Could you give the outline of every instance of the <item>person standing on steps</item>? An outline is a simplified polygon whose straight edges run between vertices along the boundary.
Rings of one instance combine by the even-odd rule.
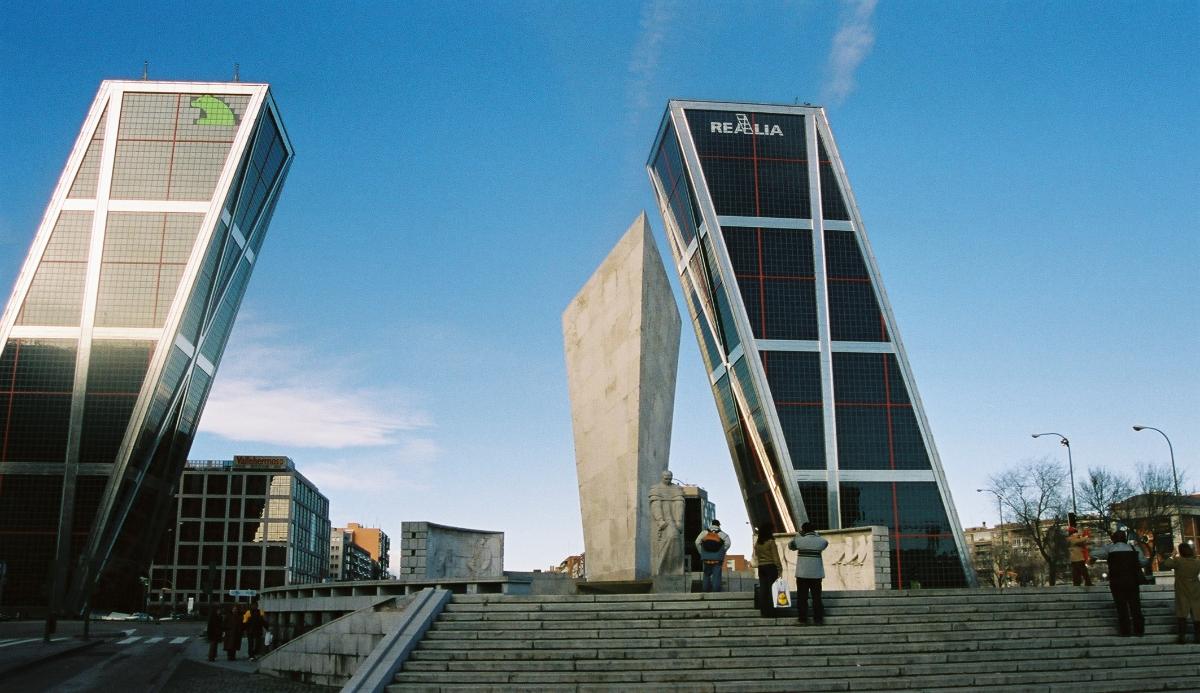
[[[1074,526],[1067,529],[1067,538],[1073,586],[1084,584],[1092,587],[1092,581],[1087,566],[1088,552],[1090,541],[1088,529],[1081,532]]]
[[[814,625],[822,625],[824,618],[822,598],[822,582],[824,575],[822,553],[828,545],[828,541],[817,534],[811,522],[805,522],[801,527],[801,533],[790,540],[788,547],[797,551],[796,569],[797,597],[796,604],[798,612],[799,623],[804,626],[807,622],[807,606],[809,592],[812,596]]]
[[[1186,623],[1189,613],[1192,619],[1195,643],[1200,645],[1200,559],[1196,558],[1193,546],[1182,542],[1178,547],[1178,554],[1173,557],[1164,557],[1160,564],[1161,568],[1174,570],[1175,613],[1178,631],[1177,643],[1182,644],[1186,643]]]
[[[703,564],[703,592],[720,592],[722,585],[722,572],[724,560],[731,543],[728,535],[721,530],[720,522],[714,519],[708,530],[702,530],[694,542]]]
[[[772,527],[768,525],[758,528],[757,538],[753,550],[753,555],[758,575],[758,592],[760,613],[764,617],[774,617],[775,606],[772,587],[779,576],[781,562],[777,546],[774,540],[774,532]]]
[[[1124,638],[1132,634],[1138,636],[1144,635],[1144,619],[1140,604],[1139,586],[1145,581],[1139,557],[1139,552],[1128,543],[1125,531],[1119,530],[1109,535],[1112,543],[1097,550],[1092,558],[1106,558],[1108,563],[1109,585],[1117,612],[1119,634]]]

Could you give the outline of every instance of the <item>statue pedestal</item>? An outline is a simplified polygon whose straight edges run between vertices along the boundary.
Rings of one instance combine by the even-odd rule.
[[[672,593],[685,593],[689,592],[689,577],[685,574],[677,575],[659,575],[653,577],[652,592],[657,594]]]

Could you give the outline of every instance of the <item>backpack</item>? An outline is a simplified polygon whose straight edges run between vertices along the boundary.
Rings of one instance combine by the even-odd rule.
[[[705,552],[712,553],[717,553],[721,551],[724,545],[724,542],[718,533],[710,530],[701,538],[700,545]]]

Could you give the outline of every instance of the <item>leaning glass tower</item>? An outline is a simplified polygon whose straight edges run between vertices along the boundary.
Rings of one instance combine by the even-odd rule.
[[[173,515],[172,492],[180,477],[194,433],[294,153],[266,84],[127,81],[104,81],[100,87],[41,222],[0,323],[0,559],[7,567],[4,608],[82,610],[99,584],[101,600],[137,598],[160,532]]]
[[[647,166],[751,522],[793,532],[806,518],[821,529],[881,524],[890,530],[893,586],[953,587],[973,583],[961,529],[888,299],[823,108],[670,100]]]

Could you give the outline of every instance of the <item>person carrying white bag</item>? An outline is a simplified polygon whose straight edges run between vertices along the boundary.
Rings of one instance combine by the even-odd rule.
[[[758,527],[757,538],[753,548],[753,558],[756,565],[759,580],[758,591],[758,606],[762,617],[773,617],[775,609],[780,607],[778,587],[781,562],[774,536],[773,528],[769,526]],[[783,582],[784,599],[787,600],[787,584]]]

